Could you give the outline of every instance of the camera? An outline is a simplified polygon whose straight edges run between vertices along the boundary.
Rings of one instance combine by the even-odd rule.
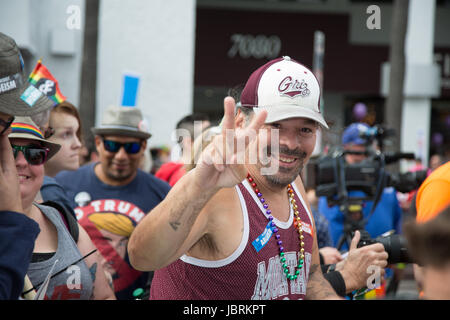
[[[338,205],[340,210],[344,215],[343,235],[338,242],[337,246],[339,250],[345,241],[350,246],[353,231],[358,230],[364,231],[365,225],[374,211],[385,187],[392,187],[401,192],[409,192],[418,188],[428,175],[426,171],[407,172],[403,174],[389,173],[385,166],[401,159],[414,159],[414,153],[384,153],[371,146],[376,139],[378,146],[383,146],[383,140],[392,135],[393,130],[378,126],[366,128],[362,126],[363,128],[358,135],[367,142],[365,151],[353,151],[337,148],[328,154],[310,162],[307,166],[303,176],[306,188],[314,188],[318,197],[325,196],[329,206]],[[382,243],[389,254],[391,264],[392,263],[409,261],[404,238],[398,235],[392,235],[373,239],[366,233],[362,239],[361,246],[377,242]],[[365,159],[360,162],[350,164],[345,161],[346,154],[365,154]],[[362,212],[364,201],[373,201],[372,209],[367,217],[363,217]],[[362,191],[359,197],[349,196],[349,191]]]
[[[366,154],[368,158],[359,163],[351,164],[346,163],[344,158],[345,154],[357,153],[339,150],[332,154],[324,156],[308,164],[306,174],[307,177],[305,185],[308,188],[315,188],[317,196],[326,196],[330,204],[337,204],[341,202],[342,198],[346,196],[347,191],[356,190],[362,191],[368,196],[358,200],[370,200],[380,191],[385,187],[394,187],[397,191],[405,193],[417,189],[427,176],[427,172],[423,170],[401,174],[388,172],[384,166],[400,159],[409,159],[414,158],[413,154],[406,153],[390,154]]]
[[[384,153],[371,147],[375,140],[381,151],[384,144],[384,140],[395,135],[394,129],[390,129],[380,125],[376,125],[372,127],[359,126],[358,131],[359,137],[366,141],[366,148],[365,152],[345,150],[338,148],[328,154],[310,162],[306,168],[305,186],[311,188],[316,189],[317,196],[326,196],[328,201],[340,203],[347,195],[347,191],[354,190],[359,190],[364,192],[368,196],[362,200],[376,198],[377,192],[381,192],[384,187],[394,187],[397,191],[405,193],[417,189],[425,179],[427,174],[425,170],[400,174],[390,173],[386,170],[386,166],[402,159],[415,159],[414,153],[404,153],[400,152],[390,153]],[[346,163],[345,158],[346,154],[356,154],[367,156],[362,162],[351,164]]]
[[[366,230],[359,230],[361,234],[360,240],[357,246],[358,248],[372,244],[376,243],[380,243],[384,246],[384,250],[388,253],[388,264],[405,263],[411,263],[413,262],[408,254],[407,246],[405,238],[403,236],[396,234],[390,234],[382,235],[374,239],[371,238],[369,234]]]

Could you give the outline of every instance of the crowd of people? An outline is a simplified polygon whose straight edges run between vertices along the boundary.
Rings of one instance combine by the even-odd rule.
[[[370,288],[373,267],[378,271],[378,285],[386,282],[395,266],[389,264],[389,255],[382,242],[359,246],[366,231],[373,239],[387,232],[406,235],[409,252],[416,263],[414,269],[420,297],[427,299],[450,299],[450,292],[441,279],[450,279],[450,256],[447,244],[450,239],[450,163],[443,158],[433,159],[433,169],[417,191],[411,194],[415,217],[404,224],[406,206],[398,201],[397,191],[391,187],[383,189],[377,201],[366,200],[350,208],[329,204],[327,197],[316,197],[313,189],[305,188],[302,173],[314,150],[318,130],[328,130],[328,125],[320,111],[320,85],[311,70],[288,56],[272,60],[252,72],[240,96],[224,98],[224,117],[214,126],[205,114],[192,114],[180,119],[176,126],[180,156],[177,160],[154,160],[152,169],[145,164],[146,150],[151,134],[144,124],[142,112],[138,107],[111,106],[106,109],[98,126],[91,128],[96,150],[86,152],[79,110],[62,95],[57,81],[42,64],[27,77],[19,48],[11,37],[0,32],[0,236],[0,299],[100,300],[161,299],[191,300],[214,299],[239,300],[292,299],[352,299],[358,291]],[[342,135],[342,148],[346,153],[345,160],[349,165],[361,163],[367,158],[368,141],[360,134],[368,125],[356,123],[347,127]],[[362,197],[364,191],[354,190],[348,193],[348,197]],[[348,220],[357,224],[348,235]]]

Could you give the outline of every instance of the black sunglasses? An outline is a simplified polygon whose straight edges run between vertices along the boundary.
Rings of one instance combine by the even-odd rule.
[[[11,145],[13,149],[14,158],[16,159],[19,151],[22,151],[27,162],[31,165],[40,165],[46,162],[48,154],[50,150],[50,149],[46,147],[28,146],[19,146],[11,144]]]
[[[4,120],[0,118],[0,127],[3,127],[3,129],[1,129],[0,135],[1,135],[10,127],[13,122],[14,122],[15,118],[13,115],[8,121],[4,121]]]
[[[103,139],[103,143],[105,148],[107,151],[115,153],[119,151],[122,146],[123,146],[125,151],[129,154],[135,154],[139,152],[141,148],[141,142],[133,142],[121,143],[116,141]]]

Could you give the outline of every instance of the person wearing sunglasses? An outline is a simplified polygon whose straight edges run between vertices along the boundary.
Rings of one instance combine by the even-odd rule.
[[[24,279],[30,260],[36,238],[40,232],[39,225],[32,219],[23,214],[19,188],[19,182],[10,143],[7,136],[11,131],[10,127],[14,120],[15,116],[35,115],[51,108],[53,105],[49,99],[42,95],[31,96],[24,93],[31,92],[24,73],[24,63],[19,49],[14,39],[0,32],[0,190],[2,190],[0,194],[0,300],[14,300],[18,298],[24,287]]]
[[[46,298],[54,300],[77,299],[85,300],[90,299],[115,299],[114,294],[106,279],[104,271],[100,263],[100,255],[96,252],[83,259],[79,259],[96,249],[87,234],[80,225],[79,230],[79,237],[76,244],[71,236],[67,227],[59,212],[55,208],[37,204],[34,200],[41,187],[44,175],[44,163],[54,156],[60,150],[60,145],[45,140],[43,134],[30,117],[17,117],[11,126],[11,132],[8,137],[10,141],[17,171],[19,178],[21,201],[25,215],[36,221],[41,231],[35,242],[34,248],[27,274],[33,286],[38,289],[47,276],[53,265],[55,265],[54,273],[47,289]],[[57,273],[67,267],[67,272]]]
[[[65,189],[73,206],[79,222],[86,229],[94,243],[104,256],[104,264],[112,274],[116,298],[121,299],[133,299],[133,291],[139,288],[146,289],[152,274],[139,272],[131,267],[126,250],[130,233],[118,230],[132,230],[150,210],[164,199],[170,188],[169,184],[138,168],[147,144],[147,140],[152,136],[147,130],[141,111],[137,108],[112,106],[107,108],[99,126],[92,128],[95,139],[96,150],[99,156],[99,161],[87,164],[74,171],[62,171],[55,176],[56,181]],[[131,220],[131,225],[127,227],[121,225],[123,221]],[[115,215],[123,215],[131,219],[116,219]],[[98,222],[106,220],[110,221],[108,223]]]

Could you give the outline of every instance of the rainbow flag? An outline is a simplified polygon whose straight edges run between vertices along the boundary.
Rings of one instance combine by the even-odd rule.
[[[61,94],[58,84],[58,82],[41,62],[41,58],[28,78],[28,82],[34,86],[40,91],[53,101],[55,106],[60,103],[66,100],[66,97]]]

